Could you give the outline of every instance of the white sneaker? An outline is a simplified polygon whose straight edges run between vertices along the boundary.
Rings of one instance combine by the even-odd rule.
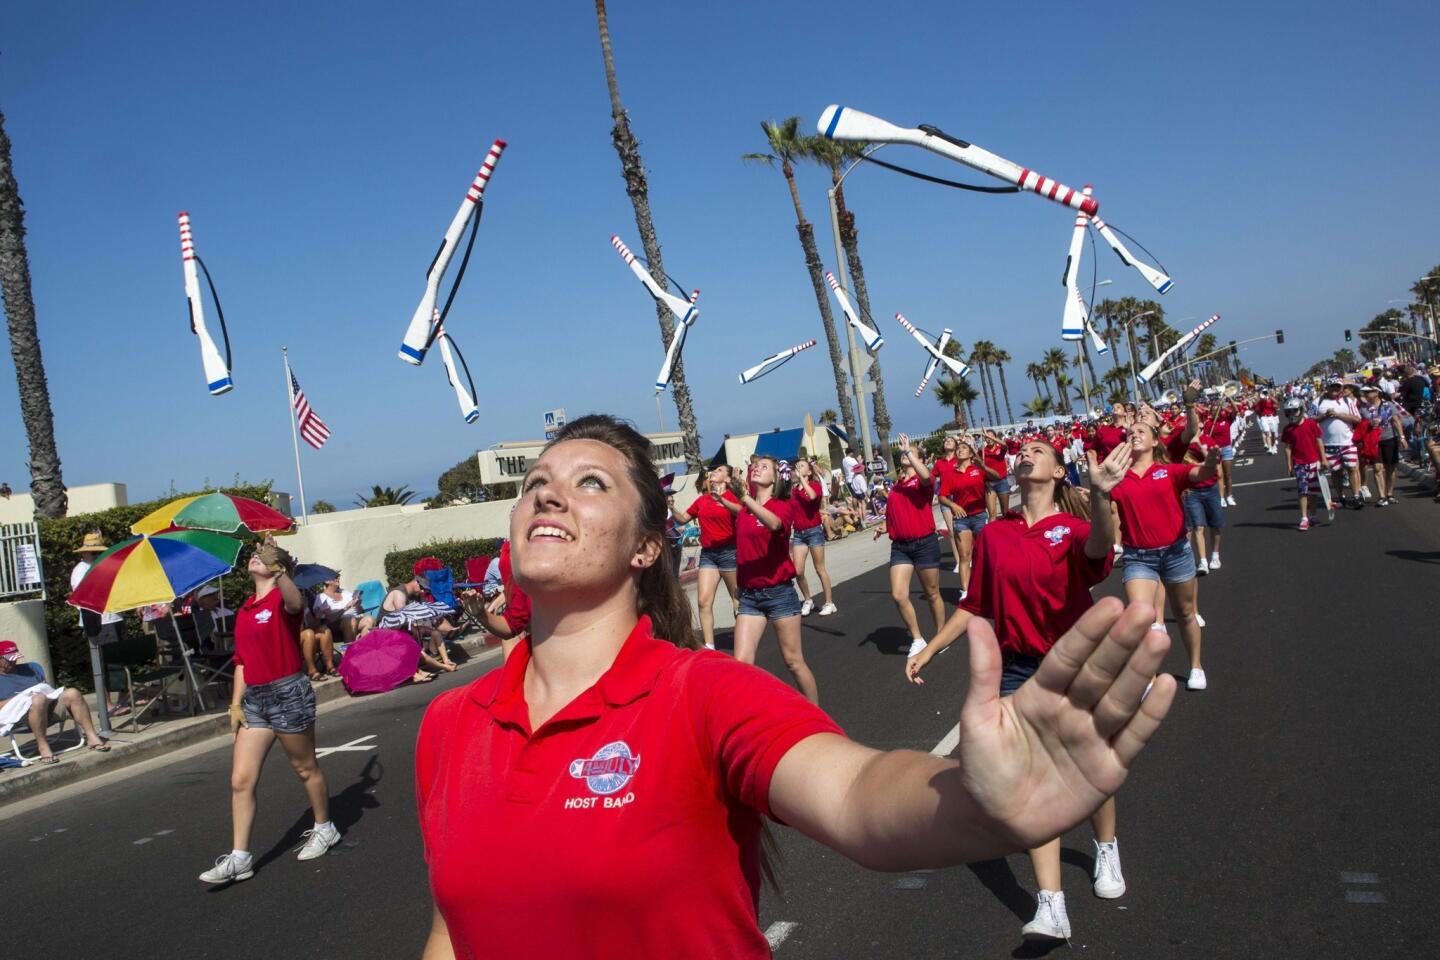
[[[807,598],[802,604],[800,613],[802,617],[811,615],[814,607],[813,601]]]
[[[1212,570],[1217,570],[1221,568],[1221,558],[1217,551],[1211,555],[1209,562],[1209,568]]]
[[[713,643],[704,643],[704,648],[708,650],[713,650],[717,649]]]
[[[1197,668],[1190,670],[1187,681],[1187,689],[1194,691],[1198,691],[1205,690],[1207,686],[1207,680],[1205,670]]]
[[[1232,495],[1227,498],[1229,507],[1237,506],[1236,498]]]
[[[1021,932],[1023,937],[1028,940],[1069,940],[1071,930],[1065,903],[1064,893],[1041,890],[1037,898],[1037,909],[1034,919],[1023,926]]]
[[[243,858],[238,857],[233,854],[226,854],[216,859],[215,866],[199,875],[199,879],[204,882],[214,884],[236,882],[251,878],[253,874],[253,858],[248,856]]]
[[[324,827],[317,827],[306,831],[301,835],[307,839],[297,854],[297,860],[306,861],[318,858],[327,853],[329,849],[338,843],[341,837],[340,831],[331,823]]]
[[[1162,622],[1157,621],[1157,622],[1152,623],[1151,629],[1152,631],[1167,632],[1165,624]]]
[[[968,590],[962,589],[959,594],[959,601],[963,601],[967,598],[968,594]]]
[[[1093,892],[1098,897],[1106,899],[1120,898],[1126,891],[1126,885],[1123,877],[1118,850],[1118,838],[1108,843],[1095,842],[1095,865],[1093,875]]]
[[[927,641],[922,638],[914,638],[909,648],[906,659],[915,657],[925,649],[927,645]]]
[[[954,566],[952,572],[957,574],[960,573],[960,564],[957,562]]]
[[[1364,501],[1368,502],[1372,500],[1373,496],[1368,486],[1361,487],[1362,496]]]
[[[1209,574],[1209,567],[1206,559],[1202,557],[1198,561],[1196,570],[1197,576],[1204,576]]]
[[[825,603],[818,612],[818,616],[827,616],[835,614],[837,611],[837,606],[833,603]]]
[[[1201,615],[1198,610],[1195,613],[1195,618],[1197,626],[1203,629],[1206,625],[1204,618]]]

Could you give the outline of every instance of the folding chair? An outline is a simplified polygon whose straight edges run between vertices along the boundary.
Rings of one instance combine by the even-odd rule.
[[[490,557],[482,555],[468,558],[465,562],[466,576],[465,580],[454,584],[456,589],[481,589],[490,563]]]
[[[35,733],[30,726],[28,714],[16,721],[5,733],[10,739],[10,754],[23,767],[40,761],[40,757],[25,757],[18,740],[18,733]],[[67,720],[76,734],[76,745],[62,749],[52,749],[56,756],[86,747],[85,738],[74,719],[67,714],[58,721],[59,727],[56,734],[56,740],[64,736]]]
[[[369,617],[377,623],[381,615],[381,610],[387,591],[383,583],[378,580],[371,580],[360,583],[356,588],[356,592],[361,596],[361,615]]]
[[[159,646],[156,634],[126,634],[125,640],[102,648],[105,664],[107,689],[125,691],[130,708],[129,715],[112,719],[113,726],[117,728],[130,724],[132,731],[137,732],[145,728],[141,718],[152,709],[162,710],[169,694],[168,687],[177,680],[184,682],[183,666],[159,665]],[[142,707],[137,707],[137,689],[153,688],[151,700]]]

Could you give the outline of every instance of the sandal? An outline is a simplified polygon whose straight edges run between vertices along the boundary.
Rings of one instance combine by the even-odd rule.
[[[102,741],[100,744],[88,745],[88,750],[95,752],[110,752],[112,748],[108,742]]]
[[[317,670],[309,672],[308,677],[311,682],[318,682],[324,679],[325,675]]]
[[[412,677],[411,680],[412,684],[420,684],[432,682],[436,677],[436,675],[427,673],[421,678]]]
[[[60,758],[56,755],[52,755],[47,757],[43,756],[39,758],[38,762],[42,764],[49,765],[57,764]]]

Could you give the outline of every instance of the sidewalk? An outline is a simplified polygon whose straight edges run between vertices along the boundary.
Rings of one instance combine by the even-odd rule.
[[[32,764],[26,767],[0,770],[0,805],[6,805],[56,788],[120,769],[210,739],[229,735],[228,711],[208,713],[193,717],[156,718],[137,733],[124,726],[115,731],[110,742],[112,749],[105,753],[81,750],[61,755],[60,762],[52,765]],[[476,665],[487,671],[492,659],[498,662],[500,646],[487,646],[477,633],[460,640],[456,644],[468,659],[466,670],[478,676]],[[328,678],[315,684],[317,706],[350,697],[338,678]],[[65,736],[51,741],[57,752],[75,743],[76,730],[73,724],[67,724]],[[22,741],[28,757],[33,753],[33,741]],[[94,693],[86,698],[93,715],[96,709]],[[353,698],[357,702],[386,696],[379,694]],[[112,726],[126,719],[112,718]],[[7,738],[2,745],[8,750]]]

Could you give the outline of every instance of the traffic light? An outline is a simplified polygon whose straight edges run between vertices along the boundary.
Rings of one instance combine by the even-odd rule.
[[[1350,329],[1344,329],[1344,338],[1346,343],[1352,342],[1352,333]]]
[[[1235,340],[1229,340],[1229,349],[1231,354],[1234,355],[1238,354],[1238,350],[1237,345]]]
[[[1283,329],[1276,331],[1275,335],[1277,344],[1284,344],[1284,334]]]

